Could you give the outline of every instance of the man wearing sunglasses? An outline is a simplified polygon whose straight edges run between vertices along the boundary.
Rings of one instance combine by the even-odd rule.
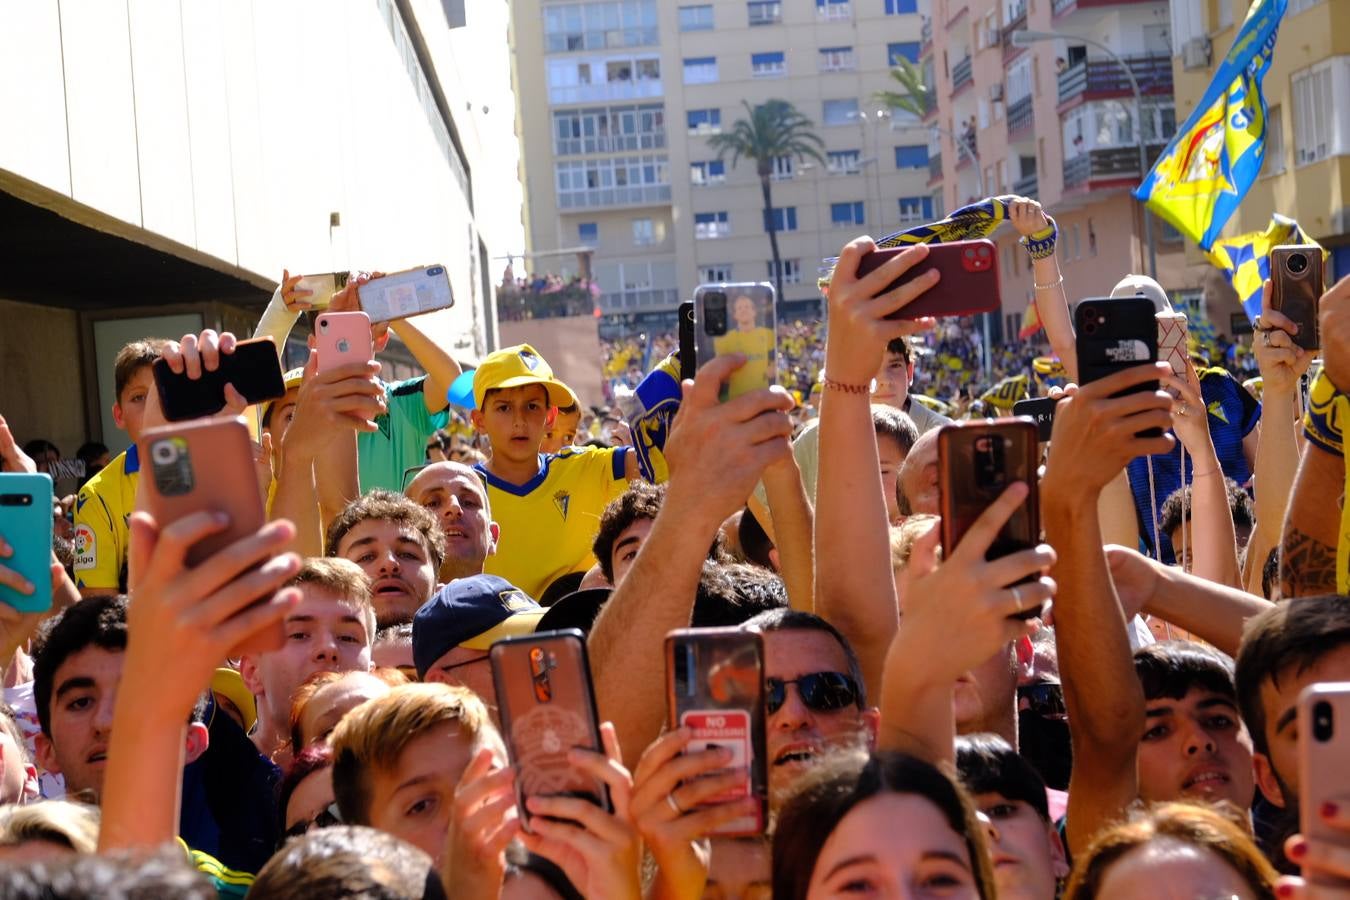
[[[812,614],[785,608],[759,614],[742,627],[763,634],[765,653],[767,746],[771,803],[782,799],[817,758],[832,749],[852,745],[869,749],[875,745],[879,716],[877,708],[867,706],[859,662],[847,640],[830,623]]]

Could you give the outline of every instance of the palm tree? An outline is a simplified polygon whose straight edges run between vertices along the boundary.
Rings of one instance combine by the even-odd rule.
[[[730,131],[710,137],[708,143],[721,160],[730,154],[732,168],[742,157],[754,161],[760,181],[763,201],[765,226],[769,236],[777,296],[783,298],[782,265],[777,238],[777,228],[772,212],[771,182],[775,161],[781,157],[794,157],[800,161],[808,157],[823,165],[825,161],[822,151],[825,142],[813,130],[813,123],[790,102],[780,99],[772,99],[753,107],[746,101],[742,101],[749,115],[736,121]]]
[[[890,73],[892,79],[898,83],[898,91],[879,91],[874,94],[874,99],[890,108],[903,110],[923,119],[933,108],[933,93],[931,87],[924,84],[923,74],[916,64],[902,56],[897,56]]]

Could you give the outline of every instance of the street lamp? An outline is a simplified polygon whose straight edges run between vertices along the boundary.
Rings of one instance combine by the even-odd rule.
[[[1076,35],[1066,35],[1054,32],[1029,30],[1014,31],[1010,39],[1015,46],[1026,47],[1038,42],[1060,40],[1071,40],[1095,47],[1112,59],[1124,72],[1129,81],[1136,102],[1136,128],[1141,180],[1148,174],[1148,162],[1143,125],[1143,104],[1142,93],[1136,78],[1129,65],[1108,46],[1098,41]],[[1153,244],[1151,218],[1147,205],[1141,201],[1144,234],[1143,240],[1148,252],[1148,274],[1156,279],[1156,250]],[[1141,266],[1143,254],[1141,250]]]

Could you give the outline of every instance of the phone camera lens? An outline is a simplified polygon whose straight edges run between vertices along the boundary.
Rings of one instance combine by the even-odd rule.
[[[172,443],[167,441],[161,441],[153,445],[152,450],[152,458],[155,463],[162,465],[169,465],[176,461],[177,457],[177,453],[176,449]]]
[[[1309,262],[1307,256],[1301,253],[1297,253],[1289,256],[1287,260],[1287,267],[1289,272],[1296,275],[1301,274],[1307,270]]]
[[[1332,705],[1325,701],[1320,701],[1313,705],[1312,715],[1313,735],[1318,742],[1326,742],[1332,738],[1334,731],[1334,719]]]
[[[325,318],[319,318],[318,321],[318,327],[321,332],[326,332],[328,328],[328,320]]]
[[[975,250],[972,248],[967,248],[964,253],[965,257],[968,259],[975,259]]]

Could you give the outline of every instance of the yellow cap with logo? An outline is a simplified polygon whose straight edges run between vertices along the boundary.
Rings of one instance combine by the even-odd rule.
[[[578,405],[579,401],[571,389],[561,381],[555,378],[550,366],[534,348],[526,343],[501,349],[489,354],[475,371],[473,379],[473,396],[475,407],[481,410],[487,392],[491,390],[506,389],[541,383],[545,387],[550,405],[560,407]]]

